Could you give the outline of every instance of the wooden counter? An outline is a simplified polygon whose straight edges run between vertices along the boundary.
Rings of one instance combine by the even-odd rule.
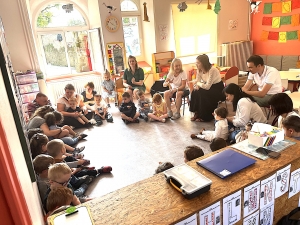
[[[174,224],[194,214],[229,195],[239,190],[243,192],[243,188],[253,183],[258,180],[262,180],[272,175],[285,166],[291,164],[291,172],[300,167],[300,150],[297,144],[281,152],[281,156],[278,160],[268,159],[264,161],[254,158],[258,161],[253,165],[223,180],[214,175],[196,164],[199,159],[188,162],[187,164],[212,180],[212,183],[210,191],[190,200],[185,199],[181,194],[167,183],[162,173],[128,186],[86,203],[90,208],[95,225],[106,224],[123,224]],[[274,224],[283,216],[293,209],[298,206],[299,193],[288,200],[288,193],[286,193],[275,200],[274,220]],[[205,158],[216,153],[210,153],[201,158]],[[242,207],[241,218],[243,218],[243,204]],[[236,224],[242,224],[242,219]],[[221,204],[221,215],[222,213],[222,202]],[[242,195],[242,203],[243,201],[243,193]],[[244,154],[250,157],[250,155]]]

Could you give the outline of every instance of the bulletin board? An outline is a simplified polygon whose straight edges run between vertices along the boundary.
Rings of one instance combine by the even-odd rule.
[[[124,43],[120,42],[115,42],[117,43],[108,43],[106,46],[107,64],[108,69],[111,74],[118,74],[122,71],[125,70],[125,61],[126,63],[125,52]]]

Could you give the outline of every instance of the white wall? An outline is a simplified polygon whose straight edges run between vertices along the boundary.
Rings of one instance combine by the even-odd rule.
[[[98,28],[101,27],[101,23],[99,10],[99,6],[98,1],[92,0],[88,0],[88,14],[90,25],[90,29]]]

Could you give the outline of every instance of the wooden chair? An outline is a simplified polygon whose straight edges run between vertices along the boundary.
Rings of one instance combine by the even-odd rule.
[[[116,98],[118,102],[118,107],[121,104],[122,100],[122,95],[125,91],[125,86],[123,84],[123,78],[115,78],[115,86]]]

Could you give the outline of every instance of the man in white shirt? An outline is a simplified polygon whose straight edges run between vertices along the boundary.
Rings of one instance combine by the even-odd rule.
[[[258,55],[252,55],[247,61],[247,65],[250,72],[248,76],[248,80],[242,88],[244,92],[254,97],[257,102],[258,106],[264,107],[268,106],[268,100],[275,94],[282,92],[282,88],[281,79],[279,72],[276,68],[264,65],[263,59]],[[258,90],[249,90],[252,88],[253,84],[257,84]]]

